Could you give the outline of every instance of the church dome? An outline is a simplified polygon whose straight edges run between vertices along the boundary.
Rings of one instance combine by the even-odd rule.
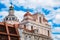
[[[28,12],[24,15],[24,17],[27,16],[32,16],[32,14]]]
[[[9,8],[9,12],[8,17],[7,15],[4,19],[4,22],[12,24],[19,24],[19,20],[14,14],[14,7],[11,5]]]

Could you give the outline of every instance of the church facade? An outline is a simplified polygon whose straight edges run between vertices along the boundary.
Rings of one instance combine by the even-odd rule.
[[[48,22],[43,14],[39,13],[38,11],[37,13],[34,14],[31,14],[28,10],[24,15],[24,17],[23,20],[21,22],[19,22],[19,19],[14,15],[14,7],[12,6],[9,7],[9,13],[8,16],[5,17],[3,23],[10,24],[10,25],[13,25],[11,27],[13,27],[13,28],[10,28],[10,30],[13,30],[13,34],[12,31],[11,32],[12,34],[11,34],[13,37],[10,39],[10,36],[7,34],[8,36],[7,37],[9,37],[9,38],[6,39],[6,40],[52,40],[52,36],[51,36],[51,26],[48,24]],[[7,33],[9,33],[8,28],[6,27],[7,28]],[[5,39],[1,39],[1,40],[5,40]],[[14,25],[16,25],[15,27]],[[16,36],[15,33],[16,33]],[[3,24],[1,23],[1,24]],[[15,30],[15,32],[14,31]],[[16,30],[18,30],[16,31]],[[13,26],[14,26],[14,27]],[[0,28],[1,29],[1,28]],[[15,28],[15,29],[14,29]],[[13,30],[14,29],[14,30]],[[3,33],[2,33],[3,34]],[[1,35],[0,35],[1,36]],[[3,37],[3,36],[2,36]],[[0,37],[1,38],[1,37]]]
[[[27,11],[25,15],[24,14],[24,18],[21,22],[19,27],[20,37],[21,40],[52,40],[51,31],[51,27],[48,23],[48,22],[43,14],[39,13],[31,14],[31,13]]]

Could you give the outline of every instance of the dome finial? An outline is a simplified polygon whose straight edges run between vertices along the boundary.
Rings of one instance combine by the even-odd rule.
[[[15,8],[11,5],[13,5],[12,2],[10,2],[11,6],[9,7],[11,11],[12,10]]]
[[[10,2],[11,6],[13,5],[12,2]]]
[[[11,7],[13,5],[12,0],[10,1]]]

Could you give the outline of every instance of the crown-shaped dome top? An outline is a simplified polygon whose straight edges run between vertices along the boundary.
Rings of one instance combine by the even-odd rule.
[[[9,8],[9,10],[13,10],[15,8],[11,5]]]

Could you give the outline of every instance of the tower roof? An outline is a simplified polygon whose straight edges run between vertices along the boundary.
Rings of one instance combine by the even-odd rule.
[[[27,16],[31,16],[33,15],[29,12],[27,12],[24,16],[24,17]]]
[[[9,8],[9,10],[13,10],[15,8],[11,5]]]
[[[11,6],[10,5],[9,10],[13,10],[14,8],[12,2],[10,2]]]
[[[8,17],[7,15],[4,19],[4,22],[7,22],[9,21],[12,22],[10,21],[19,22],[19,20],[14,14],[14,8],[11,3],[11,6],[9,8],[9,12]]]

